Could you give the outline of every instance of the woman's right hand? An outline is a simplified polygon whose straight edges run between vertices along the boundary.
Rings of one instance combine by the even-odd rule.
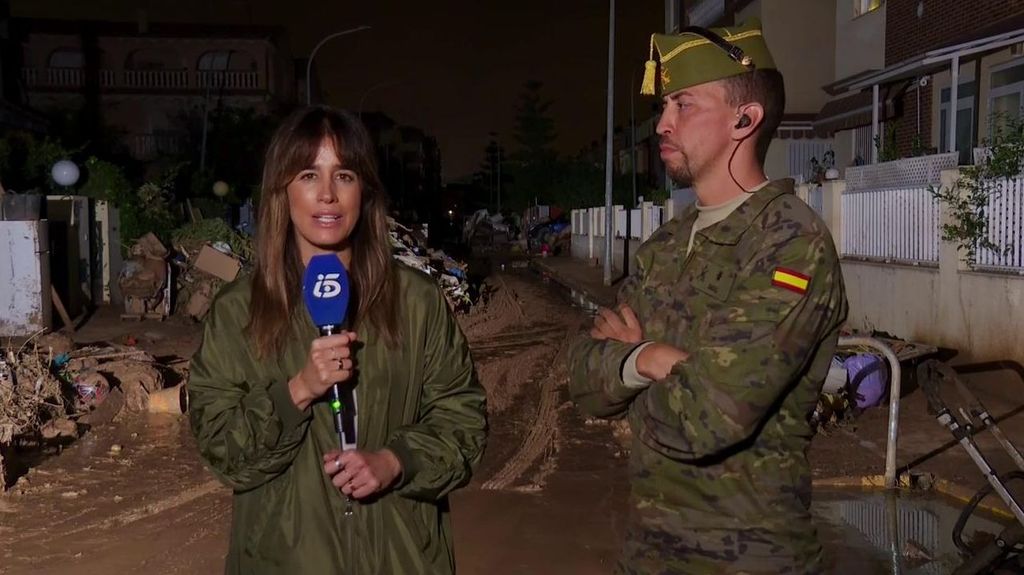
[[[289,390],[293,401],[300,410],[304,410],[315,400],[320,397],[335,384],[344,382],[351,378],[354,370],[352,345],[356,340],[356,332],[344,331],[337,334],[317,338],[312,342],[306,363],[302,370],[289,381]]]

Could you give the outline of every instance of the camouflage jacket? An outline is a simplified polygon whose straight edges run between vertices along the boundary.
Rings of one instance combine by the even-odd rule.
[[[721,222],[697,233],[691,254],[686,254],[690,231],[698,214],[693,206],[657,230],[636,253],[635,270],[622,286],[618,299],[635,309],[647,339],[669,344],[689,353],[688,359],[675,365],[669,376],[642,389],[628,388],[621,381],[621,367],[635,345],[614,341],[597,341],[582,333],[570,346],[570,391],[582,410],[600,417],[629,417],[634,439],[631,460],[631,515],[625,562],[655,565],[685,560],[689,572],[761,572],[743,556],[764,554],[787,557],[799,568],[767,567],[773,572],[813,572],[821,554],[809,513],[811,480],[806,451],[812,435],[808,419],[815,405],[848,310],[841,271],[830,233],[819,216],[793,194],[792,180],[781,180],[762,188]]]

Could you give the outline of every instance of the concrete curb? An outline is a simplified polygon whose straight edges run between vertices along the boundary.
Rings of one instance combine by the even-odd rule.
[[[935,478],[928,488],[914,487],[909,481],[906,475],[900,475],[898,489],[909,491],[930,491],[965,504],[971,500],[975,493],[967,488],[944,479]],[[877,490],[885,490],[885,480],[883,475],[867,475],[865,476],[848,476],[825,478],[816,478],[812,480],[813,487],[854,488]],[[977,507],[1000,518],[1015,519],[1014,515],[1007,509],[982,502]]]

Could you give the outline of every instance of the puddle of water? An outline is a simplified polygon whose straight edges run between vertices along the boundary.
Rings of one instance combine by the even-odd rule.
[[[826,572],[838,575],[858,575],[874,573],[899,573],[903,575],[943,575],[953,572],[963,561],[952,539],[953,529],[962,509],[935,494],[899,492],[890,495],[884,492],[856,490],[842,491],[816,491],[812,509],[826,556]],[[969,543],[975,536],[996,535],[1003,529],[1005,523],[978,510],[968,522],[961,535]],[[893,532],[898,534],[894,541]]]

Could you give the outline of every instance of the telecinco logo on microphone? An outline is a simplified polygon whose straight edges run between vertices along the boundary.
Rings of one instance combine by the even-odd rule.
[[[331,273],[329,274],[318,274],[317,279],[313,291],[314,296],[321,299],[331,298],[339,296],[342,290],[341,284],[338,280],[341,274],[337,273]]]

